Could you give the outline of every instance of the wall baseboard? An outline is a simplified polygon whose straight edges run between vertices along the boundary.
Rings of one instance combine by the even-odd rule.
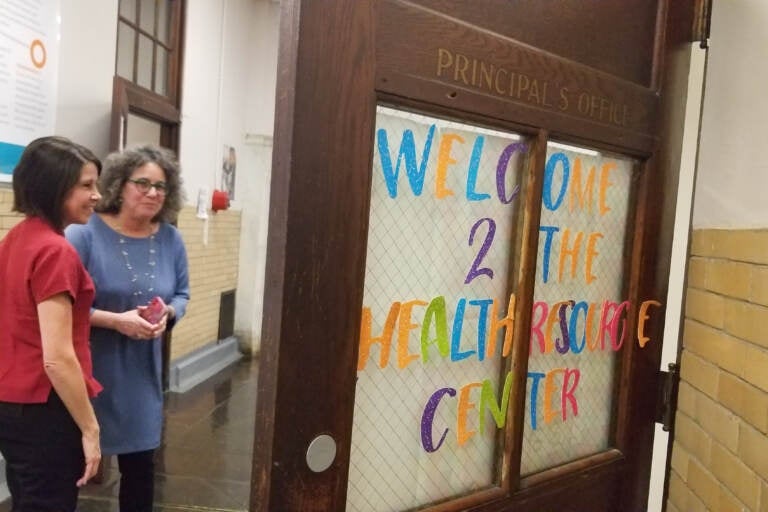
[[[183,393],[216,374],[228,366],[240,360],[243,356],[239,349],[238,339],[233,336],[208,344],[178,359],[171,362],[169,373],[169,392]]]

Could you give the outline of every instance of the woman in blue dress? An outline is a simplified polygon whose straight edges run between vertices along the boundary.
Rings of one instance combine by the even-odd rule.
[[[91,314],[91,346],[95,376],[105,389],[93,403],[101,428],[101,448],[104,456],[116,455],[121,476],[119,496],[120,511],[152,511],[154,487],[154,451],[160,445],[163,419],[162,360],[161,337],[164,331],[183,316],[189,299],[188,265],[185,246],[178,231],[170,222],[175,220],[183,204],[183,194],[179,166],[172,152],[155,146],[140,146],[107,156],[99,182],[102,198],[88,224],[68,227],[65,235],[77,250],[95,285],[96,294]],[[156,297],[162,299],[160,319],[153,324],[143,316],[150,300]]]

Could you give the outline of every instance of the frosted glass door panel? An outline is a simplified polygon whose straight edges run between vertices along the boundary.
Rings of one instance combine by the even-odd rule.
[[[531,333],[521,473],[526,475],[605,450],[609,447],[618,349],[633,338],[625,330],[627,316],[625,252],[634,161],[595,151],[551,142],[548,146],[543,182],[542,202]]]
[[[507,369],[512,340],[511,324],[514,306],[511,270],[517,250],[516,231],[523,192],[522,178],[528,151],[527,143],[516,135],[379,107],[375,135],[367,258],[347,504],[349,512],[377,512],[410,510],[497,485],[500,479],[498,464],[510,382]]]

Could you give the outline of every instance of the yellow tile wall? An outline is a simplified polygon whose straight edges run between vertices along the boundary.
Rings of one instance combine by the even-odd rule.
[[[668,511],[745,511],[768,512],[768,230],[695,230],[693,235],[689,262],[681,361],[681,379],[670,473]]]
[[[186,245],[189,259],[191,296],[186,315],[173,331],[171,351],[171,361],[217,339],[218,330],[220,294],[235,289],[237,285],[240,237],[241,215],[238,211],[209,212],[207,232],[207,244],[204,235],[205,223],[195,217],[196,211],[193,207],[185,207],[180,214],[178,226]],[[11,212],[13,198],[12,191],[6,187],[0,187],[0,239],[21,219],[20,215]]]
[[[220,293],[236,289],[238,273],[241,220],[240,212],[228,210],[216,213],[208,212],[207,240],[205,221],[196,218],[196,210],[190,206],[182,210],[178,220],[178,227],[184,239],[188,254],[190,277],[191,299],[185,316],[173,331],[171,350],[171,361],[217,339],[219,316]]]
[[[12,213],[11,210],[13,202],[13,195],[11,189],[5,186],[0,186],[0,238],[4,237],[7,232],[18,222],[20,221],[21,217],[17,214]]]

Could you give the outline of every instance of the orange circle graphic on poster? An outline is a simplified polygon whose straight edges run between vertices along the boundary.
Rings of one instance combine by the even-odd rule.
[[[42,69],[45,65],[47,58],[47,52],[45,47],[42,41],[38,39],[34,39],[30,45],[30,57],[33,65],[38,69]]]

